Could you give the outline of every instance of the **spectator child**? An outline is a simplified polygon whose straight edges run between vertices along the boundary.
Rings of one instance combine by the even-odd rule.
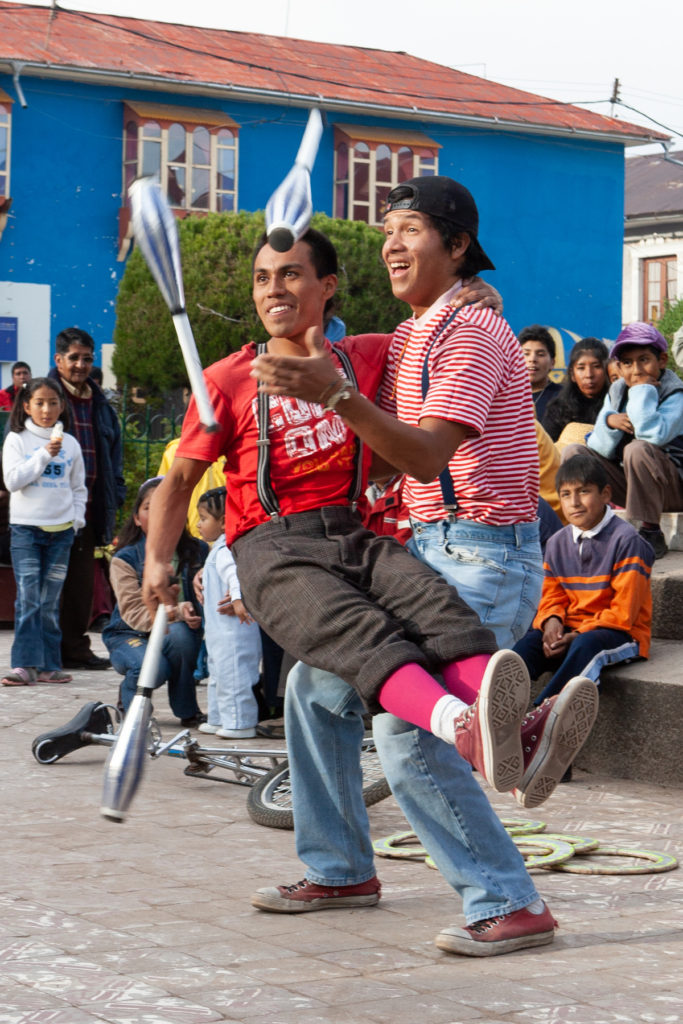
[[[75,532],[84,526],[87,493],[83,458],[79,443],[63,430],[68,421],[62,389],[56,381],[48,378],[35,378],[26,386],[24,399],[15,401],[10,418],[10,429],[3,448],[3,472],[5,485],[10,494],[10,549],[17,590],[15,609],[15,631],[11,654],[12,669],[2,680],[3,685],[30,685],[36,682],[69,682],[72,677],[61,671],[59,604]]]
[[[618,360],[611,355],[607,363],[607,376],[610,385],[617,381],[621,376]]]
[[[587,337],[578,342],[571,351],[566,378],[560,392],[547,406],[544,421],[545,429],[560,449],[570,442],[585,443],[585,438],[592,430],[608,390],[607,370],[608,350],[604,343],[597,338]]]
[[[403,500],[403,489],[405,478],[404,474],[396,474],[372,482],[360,496],[357,503],[357,510],[365,527],[378,535],[391,535],[396,537],[403,545],[412,537],[412,531],[409,512]]]
[[[659,524],[662,512],[683,510],[683,383],[675,373],[667,369],[667,342],[661,333],[649,323],[635,322],[621,330],[610,354],[618,359],[622,378],[612,384],[588,442],[588,448],[604,467],[615,502],[626,508],[627,519],[641,523],[640,533],[653,547],[656,559],[665,556],[668,548]],[[574,454],[574,450],[566,449],[565,455]]]
[[[110,565],[110,578],[116,601],[109,623],[102,632],[102,639],[110,653],[112,665],[124,677],[120,694],[123,711],[127,710],[137,689],[138,680],[152,625],[152,621],[142,600],[141,585],[145,556],[147,527],[151,497],[161,478],[155,478],[145,482],[139,489],[132,513],[119,534],[117,550]],[[168,696],[172,711],[186,728],[196,726],[206,720],[197,703],[195,683],[193,674],[201,639],[201,618],[191,600],[182,600],[169,613],[169,626],[163,645],[155,688],[168,681]],[[176,548],[177,572],[181,580],[183,597],[192,594],[191,580],[205,558],[205,546],[184,532]]]
[[[548,403],[560,393],[561,385],[553,381],[549,375],[555,364],[556,350],[555,341],[546,327],[536,324],[523,328],[518,337],[530,381],[536,416],[539,423],[545,425],[545,415]]]
[[[259,628],[247,611],[242,600],[235,562],[225,540],[225,486],[204,492],[198,503],[199,529],[204,541],[213,544],[203,571],[205,635],[209,670],[208,697],[208,721],[200,726],[200,731],[228,739],[253,738],[258,720],[258,704],[253,690],[259,681],[259,666],[262,652]],[[230,594],[232,607],[230,615],[220,614],[218,607],[226,593]]]
[[[652,603],[650,588],[650,574],[653,561],[652,550],[631,525],[617,517],[610,505],[611,494],[606,475],[600,464],[588,454],[579,454],[562,463],[557,476],[557,488],[568,525],[551,537],[546,547],[542,598],[532,628],[513,648],[525,661],[532,679],[552,670],[553,676],[534,703],[538,704],[560,692],[569,680],[576,676],[587,677],[599,684],[601,670],[609,665],[639,657],[647,658],[649,652]]]

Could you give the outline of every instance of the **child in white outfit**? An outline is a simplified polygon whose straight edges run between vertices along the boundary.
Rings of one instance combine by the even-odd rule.
[[[5,485],[10,493],[10,549],[16,585],[15,628],[11,654],[12,668],[0,681],[6,686],[32,685],[38,682],[63,683],[71,681],[72,676],[62,671],[59,614],[60,599],[75,533],[84,526],[87,495],[83,457],[79,442],[62,428],[69,423],[62,388],[53,378],[35,378],[17,394],[10,418],[10,430],[3,446],[2,461]]]
[[[234,560],[225,540],[224,510],[226,488],[220,487],[205,492],[198,501],[199,531],[203,539],[213,545],[203,569],[204,607],[204,628],[209,670],[208,695],[208,721],[199,726],[200,731],[228,739],[253,738],[258,720],[258,706],[253,688],[258,683],[261,654],[260,630],[248,613],[241,599],[241,592]],[[229,592],[232,607],[227,615],[218,611],[218,605]]]

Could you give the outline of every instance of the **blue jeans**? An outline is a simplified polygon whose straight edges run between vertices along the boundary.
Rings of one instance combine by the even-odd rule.
[[[14,640],[11,652],[12,667],[34,667],[39,670],[52,671],[61,668],[61,633],[59,623],[60,597],[66,575],[70,551],[74,537],[73,528],[55,532],[48,532],[38,527],[12,524],[10,546],[12,563],[16,585]]]
[[[162,653],[154,686],[158,688],[168,681],[168,697],[172,712],[179,719],[191,718],[200,712],[196,697],[194,670],[201,641],[201,631],[190,629],[185,622],[174,622],[169,624],[169,629],[162,646]],[[106,642],[114,669],[125,677],[121,685],[121,699],[124,709],[128,709],[137,689],[138,679],[147,646],[147,639],[133,633],[114,634],[108,636]]]
[[[459,595],[480,617],[482,624],[493,631],[500,648],[509,648],[527,632],[536,613],[541,596],[543,573],[538,521],[510,526],[490,526],[465,520],[424,523],[412,520],[413,536],[406,546],[419,558],[431,566],[457,588]]]
[[[559,693],[568,681],[577,676],[587,677],[599,684],[601,670],[611,665],[639,657],[639,646],[627,632],[606,628],[598,628],[575,636],[565,653],[548,658],[543,651],[543,631],[535,629],[530,630],[513,648],[525,662],[532,679],[538,679],[546,670],[555,673],[533,703],[538,706],[547,698]]]
[[[518,910],[538,897],[521,857],[490,805],[470,767],[448,743],[387,713],[373,718],[375,740],[385,775],[405,816],[447,881],[461,896],[467,923]],[[363,802],[360,751],[364,731],[362,702],[354,690],[335,675],[297,663],[288,676],[285,694],[285,723],[289,749],[297,854],[306,866],[306,877],[322,885],[357,885],[376,874],[367,813]]]

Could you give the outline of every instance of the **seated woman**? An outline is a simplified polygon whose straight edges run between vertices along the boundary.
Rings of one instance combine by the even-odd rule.
[[[141,589],[150,501],[154,490],[163,478],[157,477],[144,483],[140,488],[130,517],[121,530],[116,551],[111,563],[110,576],[116,603],[109,622],[101,636],[110,653],[112,665],[124,678],[121,686],[120,699],[124,712],[128,709],[137,688],[138,680],[152,625],[149,614],[143,602]],[[197,704],[194,671],[202,636],[201,615],[190,600],[181,600],[169,616],[168,632],[163,643],[156,688],[168,681],[168,695],[172,713],[187,727],[195,727],[207,720]],[[208,546],[192,537],[185,531],[176,549],[177,569],[183,595],[192,596],[191,579],[202,565],[208,552]]]
[[[608,391],[609,383],[607,376],[608,349],[602,341],[593,337],[587,337],[578,342],[572,349],[566,377],[561,391],[548,405],[544,421],[545,429],[560,450],[570,443],[585,443],[586,436],[591,432]]]

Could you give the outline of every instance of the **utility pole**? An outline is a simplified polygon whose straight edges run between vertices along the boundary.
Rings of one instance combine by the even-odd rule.
[[[612,94],[610,101],[611,105],[611,116],[614,117],[614,108],[616,104],[620,103],[620,97],[619,93],[620,87],[620,80],[617,78],[614,79]]]

